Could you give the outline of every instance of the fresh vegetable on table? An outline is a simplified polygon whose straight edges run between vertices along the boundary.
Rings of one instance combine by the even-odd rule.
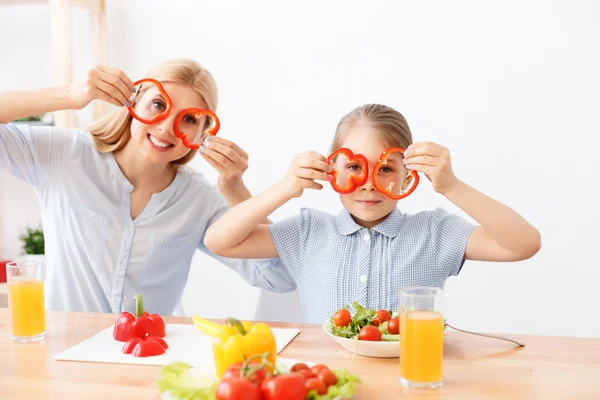
[[[355,311],[354,316],[345,308],[338,310],[331,318],[330,322],[332,334],[345,338],[372,341],[399,341],[399,319],[396,317],[392,318],[393,312],[385,310],[368,309],[353,301],[352,305]]]
[[[160,355],[165,353],[168,346],[166,342],[161,337],[150,336],[143,339],[138,337],[135,337],[126,342],[122,349],[122,354],[130,354],[135,357],[146,357]]]
[[[177,362],[164,367],[161,371],[161,377],[158,383],[159,388],[163,393],[168,392],[171,397],[180,400],[316,400],[349,399],[355,394],[356,385],[360,383],[360,377],[350,374],[347,370],[330,369],[323,364],[316,365],[311,369],[304,363],[298,363],[292,366],[290,370],[282,371],[276,368],[273,374],[266,369],[269,363],[265,354],[251,357],[243,363],[229,367],[221,380],[210,380],[205,377],[198,377],[189,372],[190,366],[183,363]],[[318,373],[313,375],[313,370]]]
[[[136,302],[136,312],[135,316],[128,312],[122,312],[117,318],[114,325],[113,334],[114,339],[118,341],[126,342],[135,337],[143,339],[149,336],[159,337],[161,338],[166,336],[166,324],[160,315],[156,314],[150,314],[144,311],[142,295],[137,293],[134,298]]]
[[[276,340],[271,330],[267,324],[261,323],[252,324],[246,321],[242,322],[233,318],[228,318],[228,324],[222,326],[207,320],[195,316],[193,319],[195,325],[204,332],[216,338],[213,344],[213,351],[217,377],[222,378],[226,370],[231,366],[245,361],[254,355],[268,353],[267,359],[268,363],[265,367],[272,373],[277,353],[276,344]]]

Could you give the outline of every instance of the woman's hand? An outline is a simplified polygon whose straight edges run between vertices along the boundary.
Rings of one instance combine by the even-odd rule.
[[[81,109],[87,106],[92,100],[99,99],[120,107],[129,105],[133,95],[134,85],[127,75],[121,70],[105,66],[99,65],[88,71],[86,79],[84,81],[71,84],[69,88],[69,96],[75,109]]]
[[[200,154],[219,174],[217,185],[219,189],[222,193],[234,191],[238,188],[244,188],[242,177],[248,166],[248,155],[245,151],[232,141],[216,136],[208,136],[200,149]]]

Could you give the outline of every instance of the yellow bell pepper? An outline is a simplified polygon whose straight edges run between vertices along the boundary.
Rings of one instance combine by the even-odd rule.
[[[252,324],[246,321],[242,322],[232,318],[228,319],[228,325],[221,325],[202,319],[194,315],[193,320],[195,325],[202,331],[215,338],[213,342],[213,352],[217,376],[220,380],[227,368],[236,363],[240,363],[251,357],[266,353],[268,352],[267,360],[270,364],[267,368],[272,374],[276,358],[276,340],[271,330],[267,324],[261,323]]]

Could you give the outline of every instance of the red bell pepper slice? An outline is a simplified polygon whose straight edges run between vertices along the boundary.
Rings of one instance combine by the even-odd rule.
[[[131,116],[135,118],[141,122],[145,124],[151,125],[163,120],[170,114],[172,106],[172,101],[161,83],[154,79],[148,78],[134,82],[134,86],[147,82],[155,85],[165,100],[166,104],[165,110],[161,113],[156,115],[150,119],[145,119],[138,116],[133,109],[134,103],[133,101],[128,107]]]
[[[331,172],[332,177],[331,184],[335,191],[342,194],[348,194],[353,192],[358,187],[364,185],[368,178],[368,161],[362,154],[354,154],[350,149],[344,148],[339,148],[330,155],[327,159],[328,163],[332,163],[336,156],[342,154],[346,156],[349,162],[357,162],[363,166],[361,173],[359,174],[350,173],[347,182],[343,185],[339,185],[337,181],[337,176],[339,175],[339,171],[333,168]]]
[[[181,120],[187,115],[193,114],[196,119],[198,119],[203,115],[207,115],[211,117],[214,121],[214,125],[210,128],[205,131],[210,136],[216,136],[216,135],[220,128],[220,121],[214,112],[204,109],[198,109],[194,108],[192,109],[187,109],[178,114],[174,123],[174,135],[181,139],[183,144],[187,147],[191,149],[197,149],[202,145],[189,142],[187,133],[181,131],[179,127]]]
[[[135,337],[126,342],[121,351],[124,354],[130,354],[135,357],[146,357],[160,355],[165,353],[168,346],[166,342],[160,337],[150,336],[144,339],[137,337]]]
[[[164,320],[157,314],[150,314],[143,311],[143,302],[141,293],[134,296],[136,303],[136,314],[135,316],[128,312],[122,312],[116,319],[113,331],[113,338],[118,341],[126,342],[133,338],[139,338],[143,339],[149,336],[166,337],[166,326]]]
[[[412,193],[416,188],[419,183],[420,179],[418,173],[412,169],[410,173],[413,177],[413,183],[409,189],[405,192],[398,195],[392,194],[392,187],[381,187],[378,182],[377,178],[380,168],[387,164],[387,158],[391,153],[396,152],[401,152],[404,156],[404,149],[397,147],[395,148],[391,148],[386,150],[381,154],[380,158],[373,171],[373,182],[376,189],[390,198],[394,200],[398,200],[406,197]]]

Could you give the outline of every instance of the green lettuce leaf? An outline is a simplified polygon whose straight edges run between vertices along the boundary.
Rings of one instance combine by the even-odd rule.
[[[327,393],[323,395],[318,395],[316,391],[312,391],[307,395],[307,400],[331,400],[340,397],[344,399],[350,399],[355,394],[356,386],[361,382],[359,376],[352,374],[346,370],[338,369],[332,369],[338,380],[337,384],[329,387]]]
[[[174,362],[161,368],[161,376],[158,382],[158,386],[161,393],[169,392],[171,396],[179,400],[215,400],[216,378],[204,377],[199,377],[189,373],[190,365],[182,362]]]

